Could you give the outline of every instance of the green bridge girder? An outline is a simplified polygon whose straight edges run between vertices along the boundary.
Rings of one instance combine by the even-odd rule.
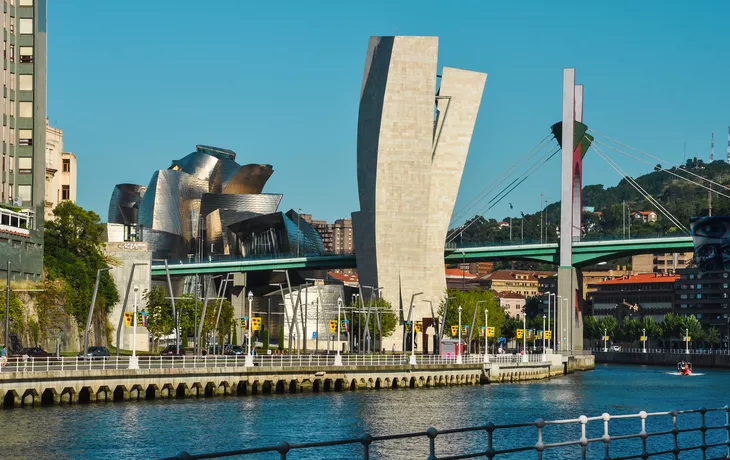
[[[354,255],[338,255],[322,256],[318,255],[289,258],[258,259],[173,264],[169,265],[171,276],[187,275],[293,269],[321,269],[356,268],[356,259]],[[684,237],[652,238],[625,240],[585,241],[573,243],[573,265],[578,268],[607,260],[634,255],[661,252],[688,252],[693,250],[693,242],[690,236]],[[472,262],[498,260],[530,260],[555,264],[559,264],[559,247],[557,243],[489,246],[447,250],[445,254],[445,263]],[[156,264],[152,266],[152,276],[165,276],[164,265]]]

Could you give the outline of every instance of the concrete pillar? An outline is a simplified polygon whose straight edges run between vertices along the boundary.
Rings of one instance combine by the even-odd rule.
[[[300,392],[305,393],[309,393],[313,392],[314,388],[314,381],[307,379],[300,381],[299,386]]]

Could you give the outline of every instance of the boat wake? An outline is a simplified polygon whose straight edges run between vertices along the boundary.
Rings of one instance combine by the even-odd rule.
[[[668,375],[683,376],[684,374],[674,371],[676,372],[667,372],[664,374]],[[693,373],[688,375],[689,376],[701,376],[706,375],[702,373]]]

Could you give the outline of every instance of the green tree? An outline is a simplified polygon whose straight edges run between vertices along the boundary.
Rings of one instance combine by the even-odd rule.
[[[623,325],[621,326],[620,331],[619,337],[621,341],[630,342],[634,342],[640,339],[640,337],[642,334],[643,324],[638,318],[634,318],[630,320],[625,320]]]
[[[263,348],[265,351],[269,349],[269,331],[268,329],[264,329],[263,334]]]
[[[167,290],[159,286],[153,286],[152,289],[144,292],[143,297],[145,304],[145,310],[148,314],[147,323],[147,329],[155,341],[172,333],[174,329],[174,324],[171,303],[166,298],[167,294]]]
[[[715,347],[720,344],[721,338],[720,334],[717,328],[713,327],[712,327],[707,331],[706,338],[707,342],[713,347]]]
[[[53,210],[54,220],[46,222],[45,235],[44,264],[49,279],[53,280],[60,279],[64,281],[64,295],[66,311],[75,317],[81,329],[85,324],[94,288],[97,270],[107,267],[110,261],[105,259],[103,248],[103,236],[104,228],[98,215],[92,211],[87,211],[69,201],[64,201]],[[101,275],[97,300],[97,307],[100,312],[107,312],[120,299],[116,287],[108,272],[104,271]]]
[[[365,309],[372,308],[369,319],[367,322],[371,337],[379,337],[378,332],[377,320],[374,311],[377,308],[381,323],[383,337],[390,337],[394,332],[399,321],[390,303],[383,298],[373,299],[372,307],[366,301]],[[364,329],[366,322],[366,313],[359,313],[357,319]],[[349,308],[354,308],[356,310],[360,310],[362,306],[358,304],[354,305],[349,305]],[[407,316],[407,311],[403,313]],[[344,314],[342,318],[344,321]]]
[[[615,317],[611,316],[606,316],[598,320],[598,326],[601,336],[605,333],[609,336],[609,340],[615,340],[615,337],[619,329],[618,323]]]
[[[502,332],[505,325],[506,316],[493,291],[476,290],[464,291],[452,289],[447,290],[447,296],[450,297],[446,314],[444,333],[451,335],[450,326],[458,324],[458,307],[462,306],[461,318],[462,324],[470,327],[474,319],[474,329],[471,335],[472,341],[480,341],[480,327],[485,326],[485,309],[488,309],[488,327],[495,327],[495,338],[503,336]],[[445,303],[443,300],[438,310],[439,318],[443,315]],[[461,336],[464,340],[468,340],[468,337]]]
[[[599,330],[599,323],[595,316],[589,315],[588,316],[584,316],[583,321],[584,319],[583,328],[584,338],[591,340],[591,341],[600,340],[604,330]]]
[[[21,338],[25,332],[24,307],[22,302],[15,293],[11,291],[10,300],[10,330],[18,334]],[[5,319],[6,293],[4,289],[0,295],[0,324],[4,329]],[[5,346],[9,346],[12,344],[8,344]]]
[[[284,348],[284,326],[282,322],[279,327],[279,332],[278,337],[279,335],[278,344],[278,350],[282,351]]]

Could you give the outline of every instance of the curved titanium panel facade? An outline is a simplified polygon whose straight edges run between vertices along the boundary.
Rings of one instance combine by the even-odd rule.
[[[107,222],[128,225],[133,225],[137,224],[138,216],[138,210],[141,203],[147,187],[135,184],[116,184],[110,199]]]
[[[224,194],[206,193],[202,195],[201,206],[201,215],[206,216],[216,209],[227,209],[241,211],[247,211],[258,214],[268,214],[276,212],[283,195],[277,194]]]
[[[147,229],[158,230],[182,236],[189,240],[194,237],[197,232],[201,196],[207,192],[207,182],[180,171],[170,170],[160,170],[155,172],[150,182],[139,212],[139,222]]]
[[[249,164],[241,167],[235,175],[230,180],[223,182],[223,193],[228,194],[257,194],[261,193],[268,179],[270,178],[274,171],[272,165],[262,164]]]

